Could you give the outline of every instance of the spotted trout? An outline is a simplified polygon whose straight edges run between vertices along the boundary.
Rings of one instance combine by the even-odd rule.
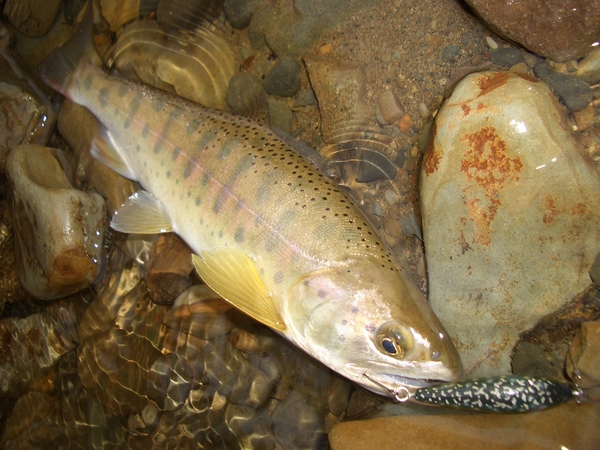
[[[93,113],[100,123],[90,151],[97,159],[129,179],[137,180],[144,189],[133,195],[113,217],[111,227],[124,233],[176,233],[191,247],[194,268],[205,283],[231,304],[274,330],[336,372],[374,392],[392,397],[439,381],[454,381],[462,375],[462,364],[453,343],[421,293],[410,281],[363,214],[337,187],[269,130],[245,118],[206,108],[157,89],[127,81],[105,71],[93,43],[93,24],[90,11],[74,38],[50,54],[40,67],[40,75],[49,86]]]

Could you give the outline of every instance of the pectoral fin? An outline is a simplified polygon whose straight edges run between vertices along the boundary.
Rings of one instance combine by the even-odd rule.
[[[172,231],[172,222],[170,217],[161,202],[146,191],[138,191],[129,197],[127,201],[115,214],[111,222],[111,227],[117,231],[125,233],[150,234],[163,233]]]
[[[192,255],[192,261],[197,272],[207,285],[233,305],[258,321],[276,330],[283,331],[287,328],[274,302],[273,298],[264,285],[254,264],[244,253],[230,250],[203,251],[200,255]]]

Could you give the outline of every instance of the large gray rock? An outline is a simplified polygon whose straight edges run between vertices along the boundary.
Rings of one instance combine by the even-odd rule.
[[[585,55],[592,44],[600,39],[600,0],[522,0],[518,1],[508,0],[465,0],[471,7],[495,32],[508,39],[518,43],[535,53],[559,62],[579,58]]]
[[[454,340],[463,360],[467,375],[478,376],[499,375],[510,371],[510,353],[520,333],[532,327],[540,317],[557,309],[590,283],[588,272],[600,247],[600,177],[594,166],[578,147],[567,127],[563,110],[545,83],[509,72],[485,72],[471,75],[460,83],[437,116],[433,138],[425,154],[421,178],[421,195],[424,235],[429,272],[431,305]]]

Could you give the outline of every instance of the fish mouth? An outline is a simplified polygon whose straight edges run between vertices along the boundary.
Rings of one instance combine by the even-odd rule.
[[[345,365],[346,373],[351,374],[350,378],[366,389],[377,394],[395,398],[398,401],[403,402],[410,399],[415,391],[421,388],[427,387],[441,383],[451,381],[455,381],[456,377],[414,377],[403,375],[396,373],[387,373],[383,370],[379,371],[373,369],[365,370],[365,365],[361,365],[349,363]]]

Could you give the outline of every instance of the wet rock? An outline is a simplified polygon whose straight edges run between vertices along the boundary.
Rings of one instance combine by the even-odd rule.
[[[190,275],[193,269],[191,258],[191,252],[188,246],[177,236],[171,233],[160,235],[155,242],[146,267],[147,272],[146,283],[149,293],[154,302],[160,305],[172,305],[175,299],[192,285],[192,281]]]
[[[100,273],[101,252],[105,226],[105,212],[104,201],[98,194],[82,192],[72,188],[58,162],[47,148],[33,145],[19,146],[11,153],[7,162],[7,175],[10,185],[17,250],[21,259],[20,278],[25,288],[36,297],[46,299],[63,297],[79,291],[90,285]]]
[[[600,3],[596,0],[589,1],[571,0],[529,0],[517,2],[490,2],[486,0],[466,0],[473,10],[496,32],[507,39],[517,42],[533,52],[555,61],[561,62],[582,57],[588,51],[590,46],[600,37]]]
[[[44,145],[48,142],[55,120],[55,113],[49,101],[44,93],[22,67],[21,62],[9,51],[0,48],[0,121],[5,124],[0,129],[0,172],[4,172],[6,160],[11,150],[21,144],[35,144]]]
[[[260,4],[262,0],[224,0],[224,10],[227,18],[232,27],[238,29],[242,29],[249,25],[255,11]]]
[[[226,95],[229,82],[234,73],[234,56],[228,42],[215,31],[206,27],[199,27],[193,32],[174,29],[167,29],[155,21],[140,21],[128,25],[117,34],[117,41],[109,57],[109,65],[115,67],[124,74],[161,89],[175,93],[180,96],[197,102],[207,107],[222,109],[227,109]]]
[[[600,47],[594,47],[584,59],[580,61],[576,74],[580,78],[584,81],[589,84],[595,84],[600,82]]]
[[[590,269],[590,277],[595,284],[600,285],[600,251],[596,256],[592,265]]]
[[[490,54],[490,60],[494,63],[501,66],[510,67],[515,65],[523,61],[522,53],[518,49],[511,47],[498,49]]]
[[[568,355],[566,370],[570,377],[582,388],[600,388],[600,321],[582,323],[580,330],[571,344]]]
[[[0,442],[3,449],[11,449],[34,448],[39,447],[39,442],[45,442],[57,444],[66,441],[67,437],[59,422],[61,418],[60,402],[54,395],[35,391],[30,391],[18,399],[12,412],[6,422]]]
[[[590,283],[587,273],[600,245],[598,197],[600,181],[596,170],[579,149],[568,129],[563,111],[545,84],[517,74],[488,72],[469,76],[455,90],[436,118],[435,133],[424,157],[421,179],[421,198],[424,234],[430,281],[429,301],[453,339],[461,355],[467,375],[488,376],[508,373],[510,350],[518,338],[519,332],[531,328],[540,317],[557,309]]]
[[[308,404],[304,398],[293,390],[282,402],[280,402],[272,414],[274,434],[280,446],[284,448],[304,448],[308,449],[321,448],[326,444],[327,438],[322,420],[315,408]],[[309,433],[299,435],[290,432],[290,428],[294,428],[299,425],[302,428],[313,430]]]
[[[533,70],[535,75],[552,87],[552,88],[563,101],[568,108],[572,111],[579,111],[584,109],[589,105],[593,98],[593,93],[589,85],[585,82],[573,76],[556,72],[550,67],[548,63],[544,61],[536,65]]]
[[[572,402],[551,409],[531,414],[518,414],[429,415],[386,417],[362,421],[346,422],[334,426],[329,436],[329,442],[333,450],[367,450],[371,449],[384,450],[397,448],[400,441],[405,448],[417,449],[476,449],[485,448],[491,450],[522,448],[549,448],[553,447],[578,448],[597,448],[600,444],[600,433],[596,425],[600,419],[600,406],[597,402],[577,405]]]
[[[48,306],[43,312],[30,315],[24,319],[12,318],[3,319],[0,323],[0,346],[3,350],[0,354],[0,393],[3,397],[14,396],[27,388],[35,381],[46,375],[56,367],[61,357],[76,346],[78,342],[78,336],[76,325],[81,313],[80,308],[73,302],[59,302]]]
[[[7,0],[4,5],[3,13],[9,22],[20,32],[28,36],[35,37],[43,36],[50,28],[55,20],[62,4],[62,0],[49,0],[42,2],[31,0]]]
[[[265,91],[271,95],[283,97],[290,97],[294,96],[300,87],[300,78],[301,66],[295,59],[283,56],[279,59],[275,65],[267,75],[265,81]]]
[[[194,285],[178,297],[172,307],[165,315],[163,319],[163,324],[170,329],[206,340],[225,335],[231,331],[234,326],[228,313],[233,307],[205,285]]]
[[[77,170],[77,180],[80,186],[91,189],[99,193],[106,201],[106,207],[110,215],[114,214],[138,188],[136,183],[126,179],[92,157],[89,151],[93,137],[97,129],[97,119],[85,108],[65,99],[62,104],[58,116],[57,124],[60,134],[67,142],[74,153]]]

